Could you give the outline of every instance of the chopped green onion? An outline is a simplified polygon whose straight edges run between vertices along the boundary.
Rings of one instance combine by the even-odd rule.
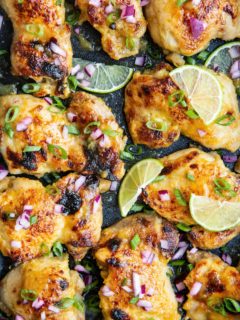
[[[80,13],[78,10],[75,10],[71,11],[71,12],[67,14],[66,20],[68,24],[73,25],[74,25],[79,21]]]
[[[23,300],[32,301],[36,300],[37,296],[38,296],[36,292],[36,291],[33,290],[21,289],[20,295]]]
[[[189,173],[186,174],[187,179],[191,181],[195,181],[195,178],[193,174]]]
[[[83,313],[85,309],[85,305],[82,298],[79,296],[75,295],[73,299],[74,299],[74,301],[73,305],[75,308]]]
[[[44,25],[38,24],[27,24],[25,27],[26,31],[31,34],[35,36],[42,37],[44,34]]]
[[[183,5],[187,0],[177,0],[177,6],[179,6],[179,7]]]
[[[214,178],[214,183],[219,190],[229,190],[231,189],[231,185],[228,181],[223,178],[216,178],[215,180]]]
[[[188,64],[192,65],[196,65],[196,60],[194,58],[190,57],[186,57],[185,59],[187,63]]]
[[[144,206],[145,205],[141,204],[135,203],[130,210],[131,211],[135,212],[139,212],[143,210]]]
[[[177,267],[175,266],[179,267],[177,266],[182,266],[187,262],[184,260],[171,260],[169,263],[170,266]]]
[[[127,37],[126,40],[126,48],[130,50],[133,50],[135,47],[135,42],[133,38],[131,37]]]
[[[47,193],[54,196],[59,194],[61,193],[59,188],[55,185],[48,185],[47,187],[46,185],[46,189],[45,187]]]
[[[120,17],[121,13],[120,15],[120,10],[118,10],[116,11],[111,13],[107,16],[106,20],[108,25],[112,25],[111,24],[116,22]]]
[[[5,123],[9,123],[14,121],[17,117],[19,113],[19,107],[17,106],[13,106],[9,108],[5,116]]]
[[[113,137],[118,136],[120,133],[114,130],[109,129],[105,129],[101,131],[103,132],[103,133],[108,136]]]
[[[10,124],[9,123],[5,123],[4,126],[4,128],[3,129],[6,134],[12,139],[14,135],[14,132]]]
[[[24,1],[25,0],[18,0],[18,4],[22,4]]]
[[[55,306],[60,309],[66,309],[70,307],[74,304],[74,300],[71,298],[66,297],[66,298],[61,299],[59,302],[55,303]]]
[[[190,226],[183,223],[177,223],[176,227],[180,230],[184,232],[190,232],[191,231],[191,227]]]
[[[173,107],[181,103],[184,99],[185,94],[184,93],[182,90],[178,90],[176,91],[170,95],[168,97],[168,103],[170,107]]]
[[[188,117],[192,119],[196,119],[200,117],[199,116],[193,109],[190,109],[185,112]]]
[[[190,272],[191,271],[192,271],[194,267],[193,264],[188,264],[187,266]]]
[[[7,54],[8,52],[9,51],[3,49],[1,50],[0,51],[0,56]]]
[[[135,160],[135,158],[130,152],[122,151],[121,150],[120,157],[122,160]]]
[[[228,126],[232,124],[236,119],[235,117],[229,114],[225,114],[227,115],[224,115],[220,117],[215,120],[215,123],[222,126]],[[229,120],[226,122],[224,122],[224,120]]]
[[[125,151],[128,152],[129,152],[134,155],[141,155],[143,151],[143,150],[142,146],[133,144],[129,144],[131,145],[127,145],[125,148]]]
[[[225,298],[224,301],[225,308],[229,311],[233,313],[240,313],[240,302],[239,302],[234,299],[229,298]]]
[[[140,239],[139,235],[137,234],[135,234],[133,238],[132,238],[130,242],[131,248],[132,250],[136,250],[137,246],[139,245],[141,240]]]
[[[159,120],[155,120],[153,121],[148,121],[146,124],[147,128],[148,128],[155,131],[163,131],[161,132],[167,131],[168,127],[168,125],[165,121]]]
[[[209,307],[216,312],[224,316],[225,317],[227,315],[226,312],[224,305],[221,300],[213,298],[209,298],[207,301],[207,303],[208,307]]]
[[[63,248],[62,244],[58,241],[54,243],[52,249],[54,255],[57,256],[62,256],[63,254]]]
[[[163,180],[167,177],[165,175],[161,175],[157,177],[150,183],[155,183]]]
[[[197,57],[198,59],[204,61],[206,60],[209,55],[209,52],[207,51],[203,51],[201,52],[197,55]]]
[[[33,215],[31,215],[30,218],[30,225],[36,224],[38,220],[38,217]]]
[[[132,297],[130,301],[128,301],[132,304],[136,304],[139,300],[139,297],[133,297],[133,299]]]
[[[187,203],[182,194],[180,190],[178,189],[174,189],[174,194],[178,203],[179,204],[183,206],[187,206]]]
[[[74,135],[80,135],[80,131],[79,130],[76,126],[72,125],[67,125],[69,126],[66,126],[68,130],[68,133]]]
[[[29,84],[24,84],[22,87],[22,91],[25,93],[33,93],[39,91],[40,87],[40,84],[36,83],[27,83]]]
[[[68,158],[68,156],[66,150],[61,147],[61,146],[50,144],[48,144],[48,148],[49,152],[50,152],[55,156],[58,158],[64,159],[64,160]]]
[[[128,282],[127,278],[124,278],[121,283],[121,286],[125,286],[129,283]]]
[[[57,5],[61,6],[62,4],[62,0],[56,0],[56,5]]]
[[[36,152],[41,150],[41,146],[26,146],[23,151],[24,152]]]
[[[56,97],[57,96],[52,96],[51,98],[53,102],[53,104],[52,105],[48,107],[48,110],[53,113],[64,113],[66,110],[66,108],[60,98]],[[54,111],[53,107],[54,107],[60,110],[61,111]]]
[[[48,256],[50,254],[50,250],[48,246],[44,243],[43,242],[40,246],[40,251],[43,256]]]
[[[68,77],[68,83],[69,87],[72,91],[76,91],[77,87],[78,87],[79,83],[75,76],[72,76],[72,75]]]
[[[101,123],[98,121],[93,121],[95,122],[91,122],[85,127],[83,132],[85,133],[83,134],[91,134],[93,128],[91,130],[91,127],[95,127],[99,127]]]

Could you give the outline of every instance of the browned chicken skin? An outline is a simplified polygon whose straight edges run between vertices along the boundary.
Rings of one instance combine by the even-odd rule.
[[[92,95],[82,92],[77,92],[72,99],[69,108],[64,110],[60,110],[53,105],[51,106],[44,100],[28,95],[16,95],[0,97],[1,111],[0,109],[1,146],[1,151],[11,173],[14,174],[27,173],[32,175],[41,176],[47,172],[58,171],[84,171],[88,173],[97,173],[105,178],[108,177],[112,180],[121,179],[125,171],[124,164],[120,159],[120,152],[125,148],[126,138],[123,134],[123,130],[118,125],[109,107],[107,107],[103,100]],[[18,111],[17,115],[14,120],[6,123],[7,113],[14,109]],[[24,151],[27,146],[34,146],[41,149],[28,152]],[[18,129],[26,119],[30,122],[24,129]],[[92,136],[92,132],[97,129],[98,125],[98,139]],[[107,136],[104,130],[116,133],[115,136]],[[69,114],[75,118],[74,122],[69,121]],[[8,127],[10,126],[13,136],[9,135]]]
[[[169,76],[170,66],[162,63],[154,70],[141,74],[137,71],[134,75],[133,78],[126,88],[125,93],[125,105],[124,110],[128,124],[128,127],[135,144],[144,144],[151,148],[160,148],[170,146],[174,141],[178,140],[180,133],[200,143],[204,146],[213,149],[225,148],[231,151],[236,151],[240,146],[240,116],[234,84],[226,75],[219,73],[214,73],[223,90],[223,102],[221,111],[218,117],[226,115],[231,115],[236,119],[228,126],[223,126],[214,122],[206,126],[201,118],[192,119],[186,113],[193,108],[185,98],[187,106],[183,107],[180,103],[174,106],[169,106],[169,96],[180,90]],[[154,129],[157,123],[164,123],[166,127],[159,130]],[[198,132],[205,132],[204,137]]]
[[[22,1],[21,3],[16,0],[0,0],[0,4],[6,12],[13,23],[14,31],[14,37],[11,50],[12,73],[17,76],[21,76],[34,79],[36,81],[41,83],[41,89],[35,94],[42,96],[49,94],[56,95],[67,96],[69,93],[66,82],[67,78],[72,66],[72,48],[70,40],[70,28],[65,22],[65,12],[64,1],[58,4],[56,0]]]
[[[106,51],[112,59],[118,60],[122,58],[131,56],[137,54],[140,48],[140,39],[144,34],[146,30],[146,24],[139,1],[135,0],[115,0],[117,1],[104,0],[100,2],[100,6],[96,6],[87,0],[77,0],[78,6],[80,7],[82,15],[82,19],[90,22],[96,30],[100,32],[102,36],[102,44],[104,51]],[[122,6],[134,7],[133,21],[129,22],[127,18],[122,18],[120,17],[123,11]],[[107,13],[109,8],[111,8],[111,12]]]
[[[191,194],[202,195],[210,197],[217,200],[223,201],[224,197],[227,201],[237,202],[240,201],[240,193],[239,176],[227,169],[220,157],[217,153],[207,153],[195,148],[191,148],[185,150],[179,151],[161,159],[164,166],[161,175],[166,176],[163,180],[149,184],[143,192],[143,198],[145,202],[163,217],[175,223],[181,222],[193,226],[192,230],[189,234],[189,238],[195,246],[205,249],[210,249],[223,246],[240,232],[240,227],[225,231],[219,232],[210,232],[198,226],[191,216],[188,203]],[[222,178],[228,182],[236,193],[233,195],[226,193],[222,196],[215,191],[216,186],[214,181]],[[170,201],[162,201],[158,191],[162,190],[167,191],[170,198]],[[186,201],[186,205],[180,204],[175,195],[177,189]],[[187,178],[189,173],[195,178],[191,180]]]
[[[146,16],[151,36],[156,43],[164,49],[174,52],[189,56],[193,55],[206,48],[212,39],[220,38],[224,40],[232,40],[240,36],[240,5],[238,0],[212,0],[190,1],[185,1],[180,7],[177,1],[173,0],[151,0],[146,8]]]
[[[81,296],[84,286],[83,282],[77,272],[69,269],[67,254],[60,257],[41,257],[24,263],[14,269],[7,274],[0,283],[0,309],[10,315],[21,316],[25,320],[38,320],[42,319],[53,320],[85,320],[83,299]],[[73,299],[80,304],[77,309],[75,304],[65,308],[58,308],[58,305],[67,298]],[[23,298],[30,295],[26,292],[32,289],[32,296],[31,301]]]
[[[187,312],[187,318],[194,320],[222,320],[226,319],[231,320],[240,320],[240,315],[226,312],[225,316],[218,312],[214,311],[217,305],[221,304],[225,298],[235,299],[236,301],[240,301],[240,274],[237,269],[224,263],[219,257],[209,253],[203,252],[198,252],[194,254],[189,254],[189,261],[195,265],[194,269],[193,269],[184,281],[190,292],[187,300],[183,307]],[[191,292],[196,283],[200,283],[201,288],[194,296]]]
[[[96,245],[100,237],[102,222],[102,206],[98,186],[98,180],[92,176],[83,176],[75,174],[70,174],[59,180],[52,186],[44,188],[39,181],[22,178],[6,178],[0,182],[0,250],[4,255],[10,257],[17,262],[28,260],[43,255],[50,250],[53,245],[58,241],[66,245],[70,254],[77,260],[83,258],[88,249]],[[80,180],[82,185],[78,188]],[[26,206],[30,206],[29,210]]]
[[[180,319],[177,308],[177,302],[167,273],[168,269],[167,264],[177,247],[179,239],[178,233],[172,225],[154,214],[137,214],[125,218],[116,224],[104,230],[101,237],[95,256],[101,270],[101,274],[104,280],[104,285],[100,291],[100,304],[105,320],[116,320],[120,319],[129,320],[144,320],[152,318],[156,320],[176,320]],[[134,248],[131,240],[138,236],[140,241]],[[168,249],[161,249],[161,241],[168,242]],[[145,293],[138,292],[139,287],[144,288]],[[138,295],[140,301],[133,302],[134,298]],[[144,258],[144,254],[149,256],[145,262]]]

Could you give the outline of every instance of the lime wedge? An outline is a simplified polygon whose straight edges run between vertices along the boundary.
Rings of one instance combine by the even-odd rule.
[[[198,196],[192,193],[189,204],[190,206],[190,210],[192,217],[196,222],[198,224],[204,228],[210,231],[218,232],[230,229],[240,224],[240,202],[236,202],[220,201],[214,200],[205,196]]]
[[[104,94],[113,92],[118,90],[125,86],[129,82],[131,78],[133,73],[133,69],[125,66],[119,65],[106,65],[102,63],[95,63],[77,58],[73,58],[73,69],[76,68],[77,72],[75,75],[79,83],[79,87],[87,91],[91,92]]]
[[[200,67],[187,65],[177,68],[170,72],[170,75],[173,80],[178,86],[185,94],[188,98],[193,108],[199,115],[206,125],[211,124],[217,117],[221,110],[222,106],[222,90],[219,82],[214,72]]]
[[[230,54],[230,49],[234,51],[240,51],[240,41],[233,41],[235,42],[230,42],[223,45],[219,47],[211,53],[205,63],[205,66],[211,69],[216,70],[217,68],[217,70],[226,74],[229,74],[230,69],[235,60],[239,60],[240,56],[233,58]]]
[[[159,160],[155,159],[146,159],[137,163],[129,170],[124,179],[121,185],[119,195],[119,204],[122,216],[126,216],[136,201],[138,197],[141,193],[143,188],[144,188],[149,184],[159,175],[163,168],[162,164]]]

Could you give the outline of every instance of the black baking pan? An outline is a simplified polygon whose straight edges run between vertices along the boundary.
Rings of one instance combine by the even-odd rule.
[[[74,57],[95,62],[99,62],[109,64],[119,64],[128,66],[134,68],[135,57],[114,61],[102,50],[101,46],[100,35],[88,23],[84,23],[80,28],[80,34],[92,44],[92,50],[87,50],[82,47],[78,37],[73,30],[72,35],[72,41]],[[98,306],[99,302],[97,293],[101,283],[101,278],[97,267],[90,253],[84,260],[83,264],[87,265],[92,269],[93,277],[93,286],[89,288],[85,294],[86,305],[87,309],[86,320],[101,320],[102,316]],[[166,156],[176,151],[184,149],[194,145],[199,147],[206,151],[211,151],[203,148],[188,138],[182,136],[171,147],[154,150],[142,146],[142,154],[135,156],[135,161],[126,162],[126,169],[130,168],[137,161],[147,158],[154,158]],[[102,95],[101,96],[111,108],[119,124],[124,128],[128,138],[128,144],[132,143],[131,138],[128,132],[123,111],[124,99],[124,88],[113,93]],[[103,211],[104,217],[103,228],[111,225],[121,219],[120,211],[118,205],[117,196],[117,192],[108,192],[103,195]],[[146,57],[144,66],[137,69],[142,70],[153,67],[165,58],[161,51],[151,40],[150,36],[146,34],[143,40],[143,51],[138,55]],[[5,56],[0,56],[0,84],[16,84],[17,89],[27,81],[21,78],[13,77],[10,73],[10,54]],[[4,12],[0,9],[0,14],[4,16],[3,25],[0,34],[0,50],[5,49],[10,53],[10,49],[13,33],[13,29],[10,21]],[[232,257],[235,266],[239,263],[240,255],[240,235],[223,248],[214,251],[217,255],[222,255],[223,251],[227,251]],[[0,279],[14,266],[9,259],[0,255]],[[212,41],[208,49],[210,51],[223,43],[223,41]],[[48,175],[43,183],[49,183],[49,179],[51,180],[57,178],[53,175]],[[223,156],[231,154],[225,150],[218,150]],[[0,313],[0,319],[9,319]],[[233,165],[228,163],[226,165],[233,170]],[[240,149],[235,154],[240,156]],[[184,312],[182,312],[182,319],[184,319]]]

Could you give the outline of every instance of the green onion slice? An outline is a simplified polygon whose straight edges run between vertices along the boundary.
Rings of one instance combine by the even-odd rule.
[[[84,134],[91,134],[93,128],[91,127],[98,127],[100,126],[100,122],[98,121],[93,121],[95,122],[90,122],[84,129]]]
[[[32,93],[36,92],[40,90],[40,84],[36,83],[26,83],[28,84],[24,84],[22,87],[22,91],[25,93]]]
[[[133,50],[135,47],[135,42],[134,38],[130,37],[127,37],[126,40],[126,48],[130,50]]]
[[[135,155],[141,155],[143,151],[143,150],[142,146],[133,144],[129,144],[131,145],[127,145],[125,148],[125,151]]]
[[[170,95],[168,97],[168,103],[170,107],[173,107],[177,105],[182,103],[184,100],[185,95],[183,91],[182,90],[178,90],[176,91]]]
[[[193,174],[189,173],[186,174],[187,179],[191,181],[195,181],[195,178]]]
[[[31,215],[30,218],[30,225],[36,224],[38,220],[38,217],[34,215]]]
[[[236,119],[233,115],[227,114],[222,116],[221,116],[215,120],[215,123],[222,126],[230,126]],[[228,121],[225,121],[226,120]]]
[[[60,194],[61,192],[59,188],[55,185],[48,185],[47,187],[46,185],[46,189],[45,187],[47,193],[54,196]]]
[[[120,133],[115,130],[107,129],[103,129],[102,132],[106,135],[112,137],[118,136]]]
[[[55,156],[58,158],[64,159],[64,160],[68,158],[68,156],[66,150],[61,147],[61,146],[50,144],[48,144],[48,148],[49,152],[50,152]]]
[[[3,49],[1,50],[0,51],[0,56],[7,54],[8,52],[9,51]]]
[[[55,306],[59,308],[60,309],[66,309],[70,307],[74,304],[74,299],[66,297],[66,298],[61,299],[59,302],[55,303]]]
[[[26,146],[23,151],[24,152],[36,152],[41,150],[41,146]]]
[[[155,131],[160,131],[164,132],[167,131],[168,127],[168,125],[165,121],[159,120],[155,120],[151,121],[151,120],[146,123],[147,128],[148,128]]]
[[[43,256],[48,256],[50,254],[50,250],[46,243],[42,243],[40,246],[40,251]]]
[[[32,301],[36,300],[37,296],[38,296],[36,292],[37,291],[25,289],[21,289],[20,295],[23,300]]]
[[[191,227],[190,226],[183,223],[177,223],[176,227],[180,230],[184,232],[190,232],[191,231]]]
[[[77,87],[78,87],[79,83],[76,77],[71,75],[71,76],[68,77],[68,83],[69,87],[72,91],[76,91]]]
[[[187,0],[177,0],[177,6],[179,6],[179,7],[183,5]]]
[[[57,256],[62,256],[63,254],[63,248],[62,244],[58,241],[54,243],[52,249],[54,255]]]
[[[25,27],[26,31],[31,34],[35,36],[42,37],[44,34],[44,25],[38,24],[27,24]]]
[[[178,189],[174,189],[174,194],[179,205],[180,204],[182,206],[187,206],[187,203],[182,194],[180,190]]]
[[[139,245],[141,240],[140,239],[139,235],[137,234],[135,234],[133,238],[132,238],[130,242],[131,248],[132,250],[136,250],[137,246]]]
[[[72,125],[67,125],[69,126],[66,126],[68,130],[68,133],[74,135],[80,135],[80,131],[79,130],[76,126]]]
[[[225,308],[229,311],[233,313],[240,313],[240,302],[239,302],[234,299],[229,298],[225,298],[224,301]]]
[[[190,109],[185,112],[188,117],[192,119],[196,119],[200,117],[199,116],[193,109]]]
[[[19,113],[19,107],[17,106],[13,106],[9,108],[5,116],[5,123],[9,123],[14,121],[17,117]]]
[[[5,123],[3,129],[6,134],[12,139],[14,135],[14,132],[10,124],[9,123]]]
[[[133,156],[130,152],[125,151],[121,151],[120,156],[121,159],[124,160],[128,161],[135,160],[134,154]]]
[[[139,301],[139,297],[134,297],[132,298],[131,298],[129,302],[132,304],[135,304]]]

